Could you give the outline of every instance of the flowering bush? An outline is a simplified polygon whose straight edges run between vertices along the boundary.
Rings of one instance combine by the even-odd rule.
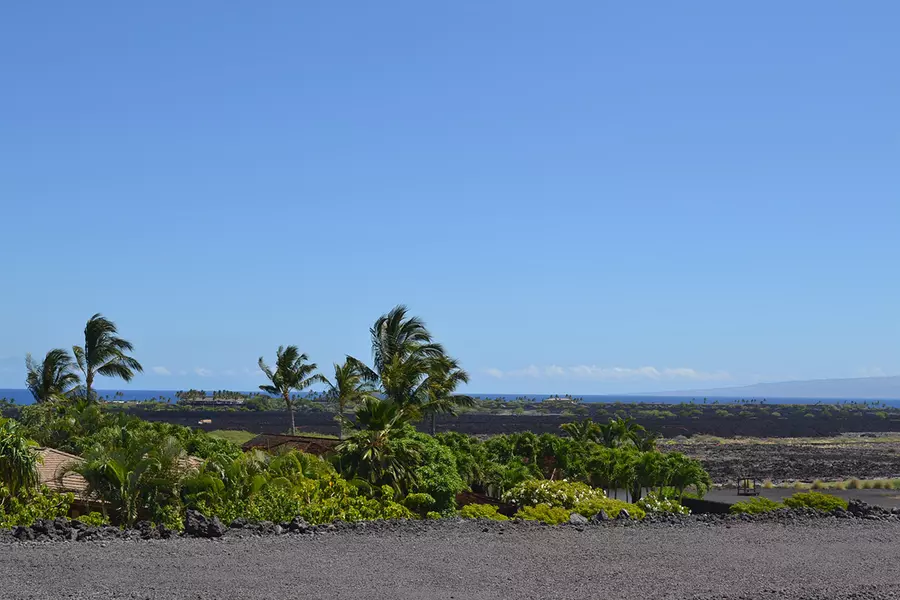
[[[682,505],[676,500],[663,497],[653,491],[651,493],[639,500],[636,504],[647,513],[652,514],[659,514],[664,513],[685,515],[690,514],[690,510]]]
[[[560,481],[529,479],[518,484],[504,494],[502,499],[506,502],[522,507],[543,504],[553,507],[572,509],[577,505],[592,501],[606,499],[605,495],[602,490],[592,488],[584,483]]]
[[[499,513],[496,506],[488,504],[469,504],[460,509],[460,516],[464,518],[475,519],[480,518],[501,521],[507,521],[508,517]]]
[[[523,506],[514,516],[526,520],[531,520],[553,525],[568,522],[570,513],[568,509],[552,507],[543,503],[532,506]]]

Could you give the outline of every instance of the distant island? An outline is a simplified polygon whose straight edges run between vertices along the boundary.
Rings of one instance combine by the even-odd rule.
[[[699,390],[676,391],[660,393],[654,395],[702,397],[732,397],[828,399],[832,398],[870,400],[900,400],[900,376],[891,376],[887,377],[878,377],[830,379],[762,383],[744,386]]]

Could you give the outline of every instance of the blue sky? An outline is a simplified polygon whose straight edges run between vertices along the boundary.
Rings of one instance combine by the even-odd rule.
[[[5,7],[0,22],[0,115],[0,223],[0,387],[22,387],[24,354],[77,343],[85,320],[99,310],[116,321],[147,369],[131,386],[140,389],[218,388],[250,389],[262,382],[255,361],[283,344],[297,344],[323,367],[350,354],[368,357],[367,327],[396,303],[407,303],[472,374],[471,392],[595,394],[714,387],[783,379],[900,374],[900,179],[900,45],[897,2],[566,2],[293,2],[19,3]]]

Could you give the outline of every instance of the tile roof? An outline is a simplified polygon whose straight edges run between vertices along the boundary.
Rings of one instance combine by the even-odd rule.
[[[80,457],[52,448],[41,447],[36,450],[43,462],[38,467],[39,483],[57,492],[71,492],[81,499],[86,495],[87,481],[79,474],[70,472],[62,475],[66,467],[70,464],[84,462]]]

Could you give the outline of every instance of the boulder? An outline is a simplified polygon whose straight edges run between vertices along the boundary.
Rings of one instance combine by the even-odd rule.
[[[17,526],[12,529],[13,535],[17,540],[24,541],[34,540],[34,534],[30,527]]]
[[[569,518],[569,523],[573,525],[580,525],[582,526],[588,524],[588,519],[582,515],[578,513],[572,513]]]
[[[36,519],[31,527],[33,533],[37,536],[41,535],[52,536],[55,532],[54,522],[48,519]]]
[[[629,520],[632,518],[627,510],[627,509],[622,508],[616,518],[618,520]]]
[[[185,534],[194,537],[205,537],[208,521],[206,517],[198,511],[190,509],[186,511],[184,521],[184,530]]]
[[[194,537],[207,538],[221,537],[225,534],[226,528],[222,522],[216,517],[210,519],[198,511],[194,510],[189,510],[185,512],[184,527],[184,531],[186,535]]]
[[[601,510],[593,516],[591,520],[595,522],[606,522],[610,520],[609,516],[605,510]]]
[[[227,529],[218,517],[213,517],[209,522],[207,528],[206,537],[210,538],[221,537],[226,533]]]
[[[228,527],[236,529],[241,529],[245,527],[249,522],[245,519],[240,517],[232,520]]]

